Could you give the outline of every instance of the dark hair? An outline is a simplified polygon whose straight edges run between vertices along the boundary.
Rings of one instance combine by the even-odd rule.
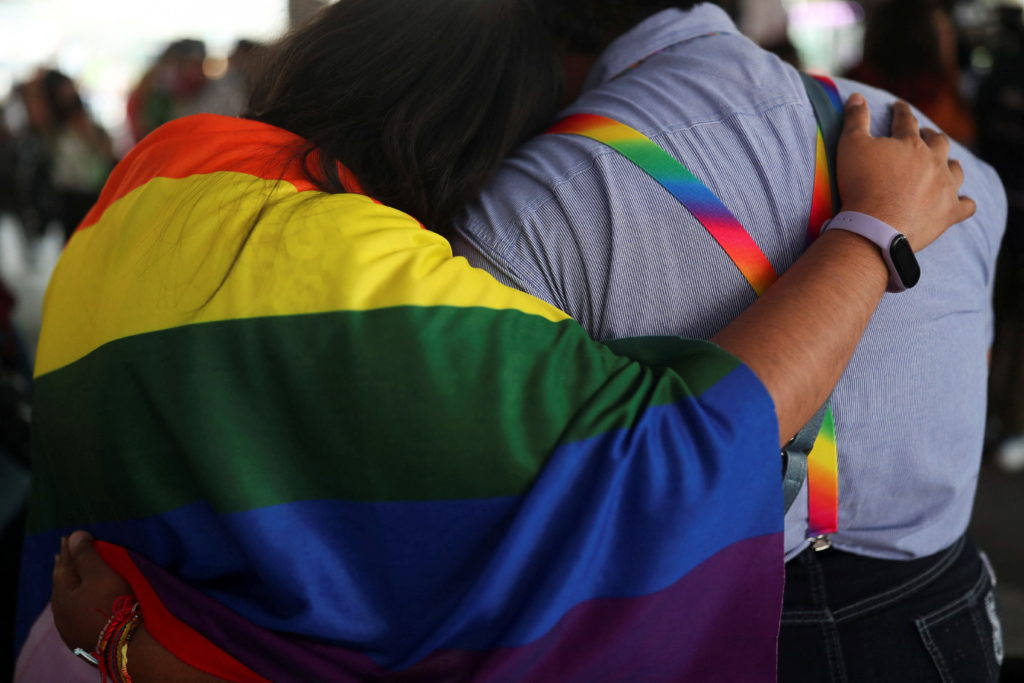
[[[43,96],[56,125],[61,126],[66,124],[72,119],[84,111],[84,105],[72,80],[66,75],[59,71],[50,69],[44,72],[41,77],[40,83]]]
[[[874,7],[868,12],[864,40],[864,62],[877,71],[883,80],[881,85],[887,89],[896,91],[907,81],[924,76],[937,79],[944,75],[944,67],[941,55],[939,29],[935,19],[947,10],[939,0],[890,0]]]
[[[662,10],[671,8],[688,9],[700,4],[700,0],[539,0],[547,6],[554,34],[561,44],[568,49],[585,54],[598,54],[617,37],[648,17]]]
[[[206,56],[206,44],[201,40],[190,38],[185,38],[174,41],[168,44],[162,53],[161,58],[183,60],[187,59],[196,60],[203,60]]]
[[[265,58],[246,116],[293,132],[310,143],[302,152],[313,181],[329,193],[346,190],[336,167],[339,161],[356,176],[366,193],[387,205],[406,211],[432,229],[443,231],[457,212],[480,191],[488,175],[515,146],[543,128],[557,111],[561,88],[561,69],[555,44],[536,5],[547,0],[339,0],[284,38]]]

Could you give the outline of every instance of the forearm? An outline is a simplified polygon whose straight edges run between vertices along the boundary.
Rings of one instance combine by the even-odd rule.
[[[876,246],[860,236],[841,230],[831,230],[822,235],[808,250],[761,298],[712,340],[742,360],[762,381],[775,402],[782,444],[787,442],[812,416],[828,397],[848,363],[886,288],[888,272]]]

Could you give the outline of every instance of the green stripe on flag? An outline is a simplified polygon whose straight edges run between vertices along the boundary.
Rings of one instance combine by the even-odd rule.
[[[572,321],[557,323],[514,311],[436,307],[400,307],[381,310],[257,318],[200,324],[130,337],[109,343],[69,366],[39,378],[35,390],[36,499],[30,526],[33,532],[61,526],[151,516],[203,499],[224,513],[301,500],[400,501],[458,499],[516,495],[526,491],[547,456],[558,446],[635,424],[645,406],[669,404],[710,387],[739,364],[731,356],[706,343],[662,338],[618,342],[620,352],[687,369],[688,385],[609,352]]]

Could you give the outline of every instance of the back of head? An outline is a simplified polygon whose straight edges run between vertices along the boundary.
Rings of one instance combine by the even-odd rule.
[[[478,193],[489,174],[513,147],[545,126],[556,111],[562,82],[557,52],[537,5],[547,0],[339,0],[287,36],[269,52],[257,80],[247,116],[284,128],[308,140],[320,161],[316,176],[326,191],[344,192],[334,162],[341,161],[360,181],[367,193],[384,203],[406,211],[433,229],[445,229],[457,211]]]
[[[698,4],[699,0],[547,0],[543,4],[549,14],[555,36],[566,49],[585,54],[597,54],[619,36],[643,20],[659,11],[670,8],[689,9]]]

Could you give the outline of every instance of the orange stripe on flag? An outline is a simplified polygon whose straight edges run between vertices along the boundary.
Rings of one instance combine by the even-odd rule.
[[[308,144],[304,139],[285,130],[263,123],[210,114],[200,114],[172,121],[153,132],[130,152],[113,170],[97,202],[78,227],[82,229],[93,226],[113,203],[156,177],[179,179],[194,175],[223,171],[243,173],[267,180],[289,182],[299,192],[319,189],[303,167],[302,154]],[[350,192],[365,194],[355,176],[338,163],[338,169],[343,183]],[[231,139],[231,144],[207,145],[203,140],[212,134]],[[267,148],[268,154],[253,155],[251,150],[262,147]],[[309,168],[315,174],[319,171]]]

